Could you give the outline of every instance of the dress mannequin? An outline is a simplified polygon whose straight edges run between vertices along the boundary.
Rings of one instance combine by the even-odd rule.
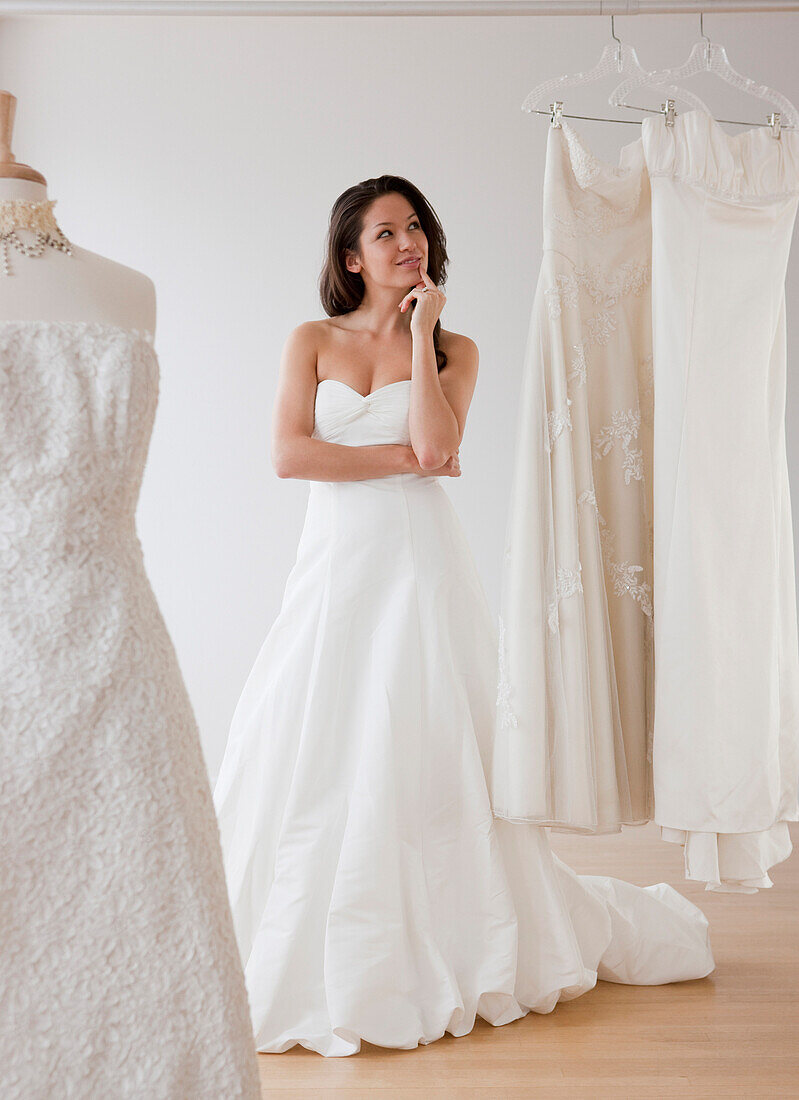
[[[15,97],[0,91],[0,572],[0,810],[4,872],[0,884],[0,1095],[5,1100],[113,1096],[118,1100],[258,1100],[260,1089],[245,987],[227,898],[219,838],[199,735],[173,646],[149,584],[135,527],[135,512],[157,400],[159,371],[153,344],[156,293],[148,277],[69,243],[55,224],[43,176],[16,161],[8,148]]]
[[[100,322],[154,333],[156,307],[154,285],[148,277],[126,266],[73,245],[71,256],[52,248],[46,248],[40,257],[29,257],[11,250],[13,276],[4,280],[0,297],[0,320],[47,320]],[[45,201],[49,198],[45,177],[30,166],[18,163],[11,150],[16,98],[8,91],[0,91],[0,204],[7,200]],[[20,229],[16,231],[25,242],[36,240],[32,230]]]

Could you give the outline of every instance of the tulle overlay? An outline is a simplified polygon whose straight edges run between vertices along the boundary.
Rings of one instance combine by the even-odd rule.
[[[495,810],[505,818],[588,832],[617,832],[622,823],[642,823],[652,816],[651,742],[653,721],[652,482],[651,232],[649,186],[640,139],[624,147],[617,168],[596,160],[565,121],[549,129],[544,190],[544,253],[533,305],[524,366],[505,551],[500,622],[500,673],[492,797]]]
[[[305,522],[279,614],[264,643],[238,702],[215,794],[238,945],[243,959],[258,1050],[280,1052],[298,1043],[326,1055],[355,1054],[363,1041],[402,1049],[471,1031],[477,1014],[497,1026],[586,991],[600,978],[646,984],[704,976],[713,966],[704,915],[665,885],[641,890],[610,879],[578,878],[551,854],[544,829],[495,820],[489,799],[496,679],[496,630],[460,523],[440,479],[409,474],[348,483],[311,483]],[[409,382],[394,383],[365,397],[332,378],[319,384],[316,403],[316,437],[350,445],[408,443]]]

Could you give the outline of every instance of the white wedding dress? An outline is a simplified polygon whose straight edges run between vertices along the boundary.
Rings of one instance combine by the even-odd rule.
[[[449,497],[438,477],[403,474],[351,482],[311,482],[305,523],[279,615],[270,629],[238,703],[214,795],[238,943],[244,965],[258,1051],[279,1052],[298,1044],[325,1055],[356,1054],[362,1042],[404,1048],[471,1031],[477,1014],[497,1026],[586,992],[599,977],[618,982],[658,983],[705,976],[714,967],[704,915],[664,883],[643,890],[613,879],[577,876],[551,854],[545,829],[494,819],[489,797],[496,690],[496,632],[471,553]],[[326,379],[316,390],[314,437],[353,446],[408,442],[409,381],[401,380],[363,396],[341,381]]]
[[[491,796],[495,812],[506,818],[592,833],[617,832],[622,824],[644,823],[652,817],[651,745],[653,724],[652,456],[651,239],[650,188],[640,137],[622,148],[617,166],[598,160],[566,121],[548,130],[543,199],[544,251],[532,309],[517,417],[517,442],[507,524],[499,629],[500,684]]]
[[[641,136],[652,190],[654,402],[654,581],[656,669],[654,747],[655,816],[665,838],[685,844],[686,875],[716,889],[749,893],[772,884],[767,870],[791,853],[788,822],[799,819],[799,666],[791,509],[785,441],[786,349],[785,275],[799,197],[799,131],[784,130],[777,141],[767,126],[730,135],[704,111],[689,111],[668,128],[661,119],[644,119]]]
[[[157,399],[158,362],[147,335],[94,322],[4,321],[0,323],[0,724],[0,953],[0,1096],[5,1100],[223,1100],[258,1100],[260,1089],[243,977],[232,926],[211,794],[197,730],[174,651],[145,572],[134,517]]]

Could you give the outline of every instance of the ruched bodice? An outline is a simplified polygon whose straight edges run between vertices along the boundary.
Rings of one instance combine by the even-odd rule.
[[[314,437],[351,446],[385,444],[410,444],[408,425],[409,380],[404,379],[381,387],[367,395],[363,395],[347,384],[335,379],[325,379],[318,383],[315,404],[315,420]]]
[[[662,118],[644,118],[641,135],[649,177],[667,176],[679,181],[692,184],[727,201],[749,205],[767,204],[799,194],[799,131],[783,130],[777,141],[769,128],[758,126],[734,135],[728,134],[712,116],[697,109],[676,115],[673,126],[664,125]]]
[[[379,388],[364,396],[344,382],[334,379],[324,379],[318,383],[315,400],[315,421],[313,437],[330,442],[352,446],[362,446],[396,444],[410,446],[409,425],[408,421],[411,379],[402,379]],[[428,474],[401,473],[350,482],[311,482],[311,491],[318,494],[323,486],[338,493],[361,493],[364,488],[376,488],[383,492],[401,487],[428,486],[439,484],[439,477]]]

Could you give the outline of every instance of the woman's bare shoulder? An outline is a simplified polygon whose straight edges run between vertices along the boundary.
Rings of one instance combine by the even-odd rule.
[[[346,331],[346,326],[341,324],[341,318],[334,317],[330,318],[314,319],[302,322],[289,332],[287,339],[294,345],[307,348],[312,346],[315,350],[319,351],[343,336]]]
[[[288,332],[286,339],[295,343],[304,343],[314,342],[318,340],[325,330],[323,327],[324,323],[322,320],[309,320],[301,322]]]
[[[440,330],[439,342],[441,349],[447,356],[450,364],[465,364],[476,370],[479,355],[478,348],[474,340],[466,335],[443,329]]]

